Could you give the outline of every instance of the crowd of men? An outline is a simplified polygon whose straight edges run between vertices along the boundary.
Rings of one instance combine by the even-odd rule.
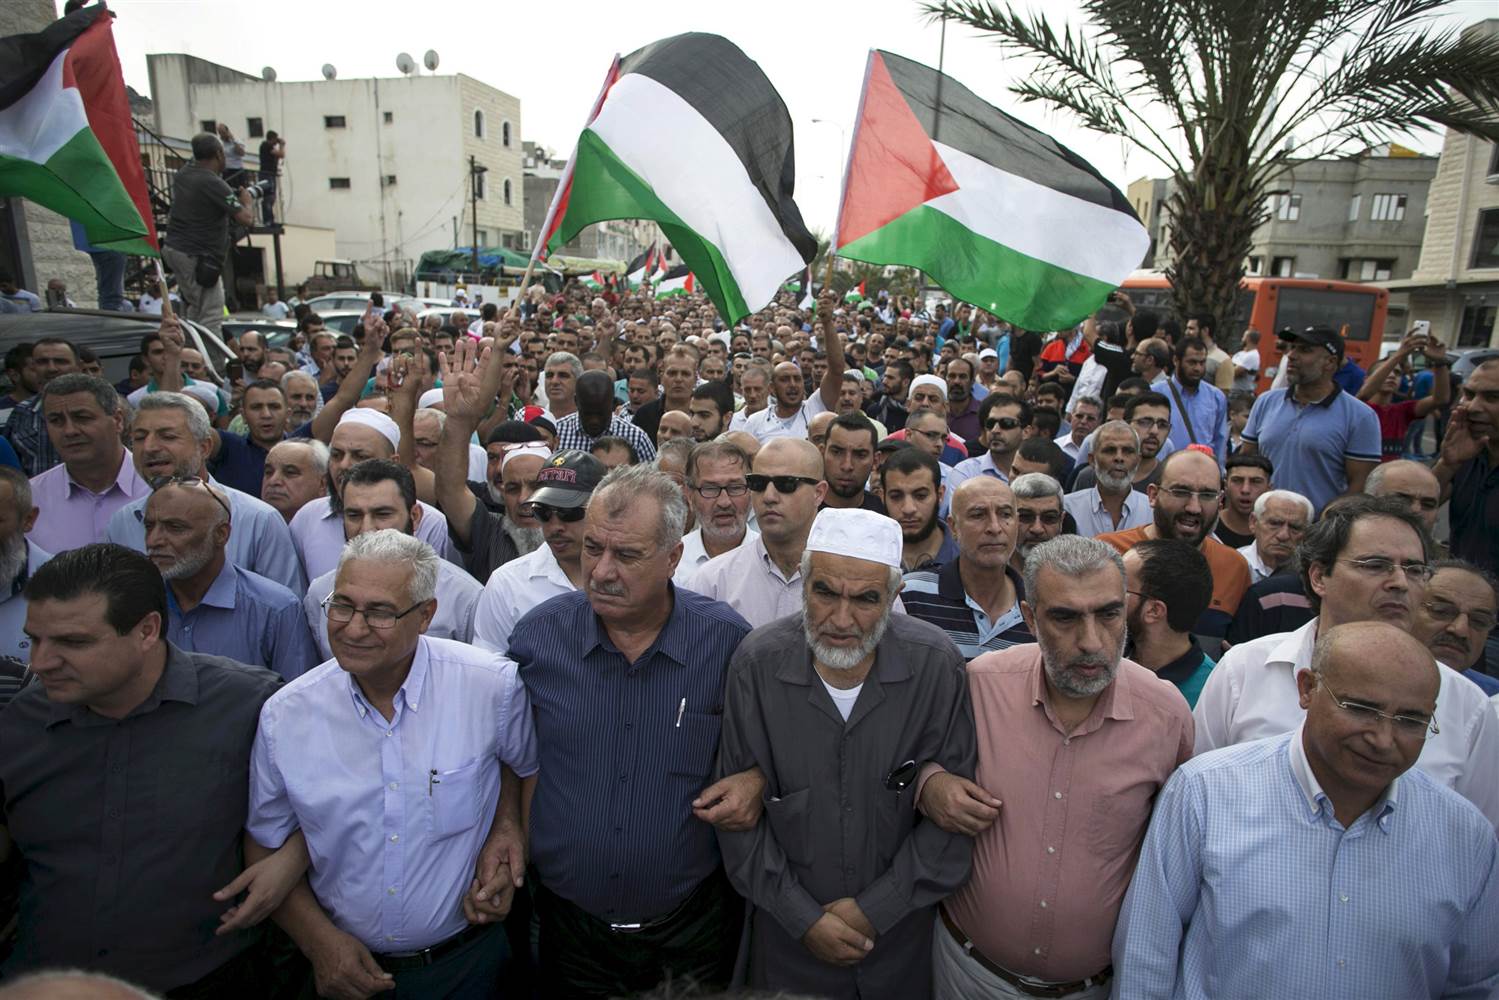
[[[300,305],[297,337],[280,349],[249,333],[234,344],[243,378],[221,379],[168,319],[142,342],[138,376],[116,387],[64,340],[42,339],[4,358],[13,386],[0,470],[0,823],[0,996],[40,996],[70,977],[122,997],[607,997],[731,985],[817,998],[1473,998],[1499,996],[1499,658],[1492,643],[1499,604],[1499,361],[1451,386],[1443,346],[1420,333],[1349,389],[1342,339],[1330,329],[1280,330],[1282,386],[1265,386],[1255,330],[1230,354],[1211,316],[1165,317],[1113,297],[1128,316],[1042,337],[960,305],[782,300],[728,329],[702,295],[657,300],[648,288],[599,294],[571,283],[443,322],[372,308],[353,337],[335,337]],[[1435,460],[1419,461],[1412,423],[1443,421]],[[1418,354],[1435,377],[1419,398],[1399,370]]]

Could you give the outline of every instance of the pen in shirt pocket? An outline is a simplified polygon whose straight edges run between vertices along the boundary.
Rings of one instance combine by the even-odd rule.
[[[687,700],[684,696],[680,701],[676,717],[675,728],[680,728],[685,711]]]

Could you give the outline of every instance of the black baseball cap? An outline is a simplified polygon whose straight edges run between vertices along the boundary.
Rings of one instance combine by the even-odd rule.
[[[539,487],[526,502],[557,508],[576,508],[586,505],[593,491],[608,471],[601,461],[588,453],[576,450],[561,451],[545,462],[536,479]]]
[[[1341,359],[1345,352],[1345,343],[1337,331],[1323,327],[1309,327],[1301,331],[1296,331],[1289,328],[1282,329],[1277,335],[1279,340],[1291,342],[1300,342],[1322,347],[1331,354]]]

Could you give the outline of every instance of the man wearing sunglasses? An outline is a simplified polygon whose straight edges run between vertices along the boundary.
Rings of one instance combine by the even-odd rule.
[[[1304,717],[1291,733],[1199,756],[1181,767],[1157,799],[1113,945],[1117,999],[1212,996],[1221,1000],[1268,997],[1492,997],[1499,986],[1499,849],[1490,824],[1422,767],[1436,741],[1447,685],[1427,649],[1398,625],[1365,622],[1326,629],[1295,679],[1296,702]]]
[[[1315,643],[1336,626],[1381,621],[1408,632],[1432,574],[1430,562],[1434,546],[1422,522],[1401,500],[1360,496],[1341,499],[1309,528],[1296,553],[1305,594],[1317,616],[1295,632],[1268,635],[1231,647],[1209,676],[1193,712],[1197,722],[1196,751],[1200,753],[1292,731],[1307,717],[1297,689],[1297,675],[1310,668]],[[1434,718],[1437,729],[1421,752],[1416,766],[1474,803],[1495,826],[1499,821],[1499,720],[1484,693],[1450,666],[1439,662],[1440,686]]]
[[[1008,482],[1014,457],[1024,437],[1026,427],[1031,423],[1032,413],[1030,405],[1008,393],[996,392],[987,396],[979,407],[980,436],[989,449],[981,456],[964,460],[955,465],[949,480],[949,488],[954,489],[965,480],[981,475],[997,478],[1002,482]]]

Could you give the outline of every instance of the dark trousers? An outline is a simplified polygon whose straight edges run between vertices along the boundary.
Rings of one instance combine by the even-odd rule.
[[[687,987],[694,985],[723,989],[731,977],[740,939],[744,907],[721,868],[708,878],[674,911],[658,923],[634,932],[621,932],[545,888],[533,875],[530,881],[540,925],[538,995],[549,1000],[620,997],[651,990],[668,981]]]
[[[258,942],[197,981],[168,991],[165,996],[171,1000],[258,1000],[268,995],[269,984],[265,977],[264,956],[262,945]]]
[[[374,995],[379,1000],[498,1000],[502,995],[498,984],[509,955],[509,947],[502,926],[493,924],[488,932],[443,955],[430,965],[407,969],[391,969],[396,988]],[[316,997],[315,980],[309,976],[299,1000],[312,1000]]]
[[[277,175],[262,173],[260,177],[263,193],[260,200],[263,224],[269,226],[274,224],[275,206],[275,201],[277,190]]]

